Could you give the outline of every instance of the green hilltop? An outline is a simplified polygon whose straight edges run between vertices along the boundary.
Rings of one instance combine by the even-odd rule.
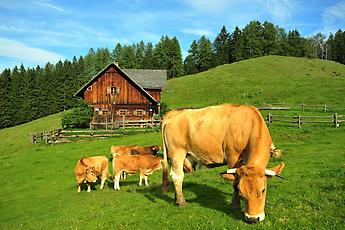
[[[173,79],[168,81],[167,89],[162,95],[162,102],[168,105],[169,108],[188,107],[200,107],[225,103],[231,103],[260,105],[263,103],[272,103],[283,102],[293,104],[299,104],[303,103],[312,105],[319,104],[326,104],[335,107],[344,107],[343,103],[345,94],[345,65],[331,61],[316,59],[276,56],[265,56],[216,67],[205,72]]]

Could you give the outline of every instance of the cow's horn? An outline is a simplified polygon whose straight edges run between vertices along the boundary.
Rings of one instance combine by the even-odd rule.
[[[226,171],[219,173],[222,174],[232,174],[236,173],[237,168],[233,168],[229,169]]]
[[[227,174],[232,174],[236,173],[237,168],[233,168],[229,169],[225,172],[227,172]]]
[[[268,176],[276,176],[276,172],[275,172],[271,170],[265,169],[265,175]]]
[[[275,172],[271,170],[265,169],[265,175],[268,176],[276,176],[282,179],[283,179],[285,178]]]

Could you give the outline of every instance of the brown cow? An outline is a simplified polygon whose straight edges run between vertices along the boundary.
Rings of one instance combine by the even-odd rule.
[[[163,192],[167,191],[168,180],[167,169],[167,158],[170,157],[172,164],[171,169],[172,177],[175,188],[176,203],[180,206],[185,206],[186,202],[183,195],[182,186],[184,175],[183,166],[187,153],[193,156],[199,161],[207,166],[216,165],[220,165],[226,163],[230,169],[222,176],[235,182],[233,183],[234,193],[232,203],[232,209],[240,209],[239,191],[245,202],[245,217],[251,222],[256,222],[261,221],[265,218],[264,208],[266,192],[266,180],[267,176],[271,177],[281,172],[284,167],[284,162],[271,170],[266,169],[270,155],[270,148],[272,141],[267,127],[264,120],[259,112],[256,108],[251,106],[225,104],[223,105],[207,107],[202,109],[188,109],[171,114],[167,114],[167,119],[164,118],[162,128],[164,157],[163,188]]]
[[[144,179],[144,183],[147,187],[148,183],[147,180],[149,175],[153,173],[153,172],[157,170],[162,169],[162,164],[163,158],[157,157],[150,155],[138,155],[124,156],[118,155],[113,158],[113,166],[114,186],[114,190],[120,190],[119,182],[121,173],[124,172],[129,173],[133,173],[140,172],[140,177],[139,186],[143,185],[142,184],[142,180]]]
[[[76,177],[77,183],[77,191],[80,192],[81,190],[81,183],[86,181],[87,185],[87,192],[91,192],[90,183],[92,182],[96,182],[98,176],[101,176],[101,184],[100,189],[103,189],[104,185],[105,182],[109,173],[108,170],[108,158],[105,156],[97,156],[93,157],[81,158],[77,163],[74,173]]]
[[[157,155],[158,151],[161,149],[159,145],[145,146],[131,145],[129,146],[112,146],[110,152],[113,156],[120,155],[134,155],[138,154],[145,155]]]

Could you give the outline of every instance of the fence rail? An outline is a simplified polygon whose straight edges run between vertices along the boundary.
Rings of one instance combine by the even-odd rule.
[[[111,137],[120,136],[124,134],[119,131],[119,128],[122,129],[130,127],[133,128],[140,128],[137,130],[141,130],[146,131],[142,128],[151,128],[160,126],[161,122],[160,120],[140,120],[136,121],[125,120],[115,123],[90,123],[90,130],[64,130],[60,129],[52,130],[44,132],[35,133],[31,135],[31,143],[34,144],[39,140],[43,139],[46,144],[53,143],[61,143],[68,142],[72,138],[90,138]],[[98,130],[92,129],[96,126],[107,128],[104,130]]]
[[[307,104],[303,103],[299,104],[291,104],[282,102],[272,103],[265,103],[265,102],[261,105],[263,106],[258,106],[258,109],[261,110],[291,110],[295,109],[304,111],[309,110],[314,110],[327,112],[328,111],[345,111],[345,108],[336,108],[326,104],[318,104],[320,105],[312,104]]]
[[[336,113],[332,114],[334,115],[324,116],[304,116],[300,115],[296,116],[276,115],[273,115],[272,113],[268,113],[267,120],[268,124],[272,124],[274,122],[278,122],[297,123],[299,128],[300,127],[305,123],[332,123],[335,128],[339,127],[341,123],[345,122],[344,117],[344,115],[339,115]]]

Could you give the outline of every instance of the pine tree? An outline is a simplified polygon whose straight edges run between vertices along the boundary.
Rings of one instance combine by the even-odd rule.
[[[184,70],[185,74],[189,75],[197,73],[198,71],[197,67],[198,63],[198,44],[194,39],[188,51],[188,54],[184,61]]]
[[[263,24],[263,39],[264,37],[263,44],[263,54],[266,55],[277,54],[278,52],[278,48],[276,36],[277,34],[275,26],[273,24],[266,21]]]
[[[145,48],[144,51],[143,64],[143,68],[146,69],[154,69],[154,59],[153,50],[153,46],[151,42],[148,42],[148,43]]]
[[[279,28],[281,27],[276,26],[276,30],[277,48],[277,52],[276,54],[284,56],[288,55],[287,40],[287,35],[284,28]]]
[[[169,40],[168,36],[162,36],[160,40],[156,45],[154,49],[154,67],[157,69],[168,69],[167,62],[168,64],[168,57],[167,53],[168,53]]]
[[[123,45],[123,50],[122,54],[121,61],[119,64],[121,68],[135,68],[135,52],[133,48],[133,46],[129,46],[125,45],[124,47]]]
[[[263,31],[261,23],[257,21],[252,21],[243,29],[244,43],[244,48],[245,46],[244,54],[244,58],[246,59],[254,57],[262,56],[264,47]]]
[[[334,37],[332,51],[333,54],[332,55],[334,58],[334,60],[340,63],[345,64],[345,31],[343,32],[342,30],[338,30],[335,34]]]
[[[231,59],[230,58],[231,49],[230,51],[230,35],[227,31],[225,26],[223,26],[220,32],[215,39],[213,43],[213,48],[215,56],[214,57],[215,63],[214,63],[216,66],[228,63],[230,63]]]
[[[123,50],[122,45],[119,43],[117,43],[117,44],[113,50],[111,56],[111,61],[120,64],[118,63],[122,63],[122,59],[121,61]]]
[[[199,72],[205,71],[213,67],[212,57],[213,57],[210,40],[208,39],[204,36],[203,36],[199,39],[198,44],[198,60],[197,67]]]
[[[305,46],[303,38],[301,37],[299,32],[295,29],[296,30],[289,31],[287,38],[288,46],[287,45],[288,50],[288,54],[291,56],[300,57],[304,56],[305,52]]]
[[[171,78],[178,77],[183,75],[183,69],[182,58],[181,49],[179,43],[179,42],[176,37],[173,37],[170,41],[169,49],[168,54],[168,77]]]
[[[230,53],[231,62],[236,62],[244,59],[244,54],[243,56],[244,50],[244,40],[242,31],[237,27],[235,27],[235,29],[231,35],[230,38],[230,45],[231,55]]]
[[[12,117],[12,112],[10,108],[10,103],[9,96],[11,85],[11,71],[10,69],[6,69],[1,73],[0,78],[0,99],[1,97],[0,104],[0,129],[12,126],[14,123]]]
[[[144,66],[144,57],[145,45],[143,41],[140,41],[140,43],[136,44],[135,55],[135,64],[136,62],[135,67],[138,69],[142,69],[146,68]]]
[[[96,73],[97,73],[102,70],[108,65],[109,65],[110,61],[110,53],[108,49],[106,48],[98,48],[95,55],[95,67]]]

